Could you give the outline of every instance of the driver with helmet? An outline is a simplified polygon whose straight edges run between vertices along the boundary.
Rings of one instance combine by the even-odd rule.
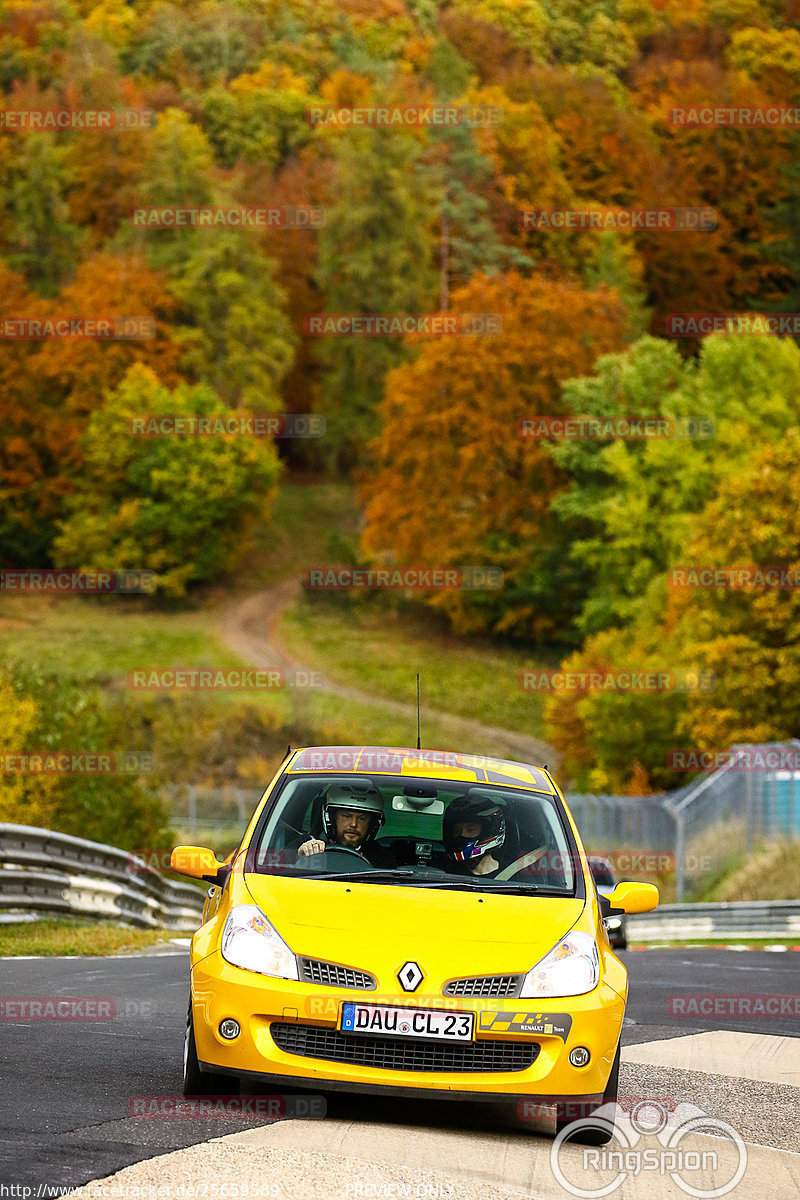
[[[361,788],[345,783],[336,783],[329,787],[322,806],[322,822],[325,840],[312,837],[303,842],[298,849],[298,856],[306,856],[338,848],[358,852],[373,866],[393,866],[392,855],[374,840],[384,821],[384,800],[377,788]]]
[[[464,796],[452,801],[446,811],[443,821],[443,838],[448,858],[448,870],[454,873],[469,875],[494,876],[500,869],[499,853],[505,840],[505,821],[501,807],[488,797]]]

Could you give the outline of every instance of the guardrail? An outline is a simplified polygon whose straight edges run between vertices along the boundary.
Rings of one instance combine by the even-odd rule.
[[[8,921],[15,912],[21,915],[54,913],[108,919],[140,927],[163,927],[179,930],[194,930],[200,924],[205,893],[192,885],[170,881],[143,860],[115,847],[44,829],[0,822],[0,917]]]
[[[661,906],[654,912],[627,917],[628,938],[641,942],[677,939],[683,940],[710,937],[786,937],[800,940],[800,900],[743,902],[670,904]]]

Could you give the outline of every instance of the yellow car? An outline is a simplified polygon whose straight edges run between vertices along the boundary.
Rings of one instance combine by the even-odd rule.
[[[372,747],[313,747],[290,751],[261,800],[234,856],[220,864],[210,850],[185,845],[172,851],[172,869],[211,883],[201,926],[192,938],[190,999],[184,1058],[184,1092],[189,1095],[229,1092],[245,1081],[418,1097],[529,1102],[555,1112],[557,1128],[616,1099],[620,1038],[628,988],[627,971],[611,950],[603,921],[611,912],[640,913],[657,907],[658,889],[646,884],[621,883],[608,900],[597,896],[579,835],[562,795],[545,768],[450,752]]]

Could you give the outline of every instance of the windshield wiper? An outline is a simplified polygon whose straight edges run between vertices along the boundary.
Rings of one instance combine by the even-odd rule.
[[[470,883],[465,879],[460,881],[434,880],[418,875],[412,870],[406,868],[386,869],[377,868],[369,871],[359,871],[347,873],[311,873],[303,870],[304,877],[343,882],[351,881],[386,884],[401,884],[421,887],[445,889],[476,890],[475,885]]]

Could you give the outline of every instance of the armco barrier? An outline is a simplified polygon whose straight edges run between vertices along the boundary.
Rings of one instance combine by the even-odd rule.
[[[767,937],[788,938],[800,941],[800,900],[717,903],[694,903],[662,905],[655,912],[628,917],[627,922],[629,940],[634,941],[687,940],[709,938]]]
[[[60,914],[109,919],[135,926],[193,930],[200,924],[205,893],[192,885],[168,880],[146,863],[117,848],[45,829],[0,822],[0,915],[7,920],[12,913]]]

